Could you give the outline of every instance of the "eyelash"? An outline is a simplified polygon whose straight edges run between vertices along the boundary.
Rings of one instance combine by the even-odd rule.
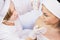
[[[48,17],[49,16],[45,14],[47,13],[43,13],[44,16]]]

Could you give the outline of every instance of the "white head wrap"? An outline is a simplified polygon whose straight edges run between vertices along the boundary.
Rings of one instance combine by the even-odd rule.
[[[43,0],[43,3],[46,8],[53,13],[56,17],[60,18],[60,4],[58,0]]]
[[[7,13],[9,8],[10,2],[10,0],[0,0],[0,21],[1,23],[3,19]]]
[[[27,13],[27,12],[32,10],[31,1],[32,0],[12,0],[12,1],[14,4],[16,11],[20,14],[18,15],[23,15]]]

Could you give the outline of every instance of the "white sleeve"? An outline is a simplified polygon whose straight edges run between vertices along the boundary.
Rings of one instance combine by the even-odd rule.
[[[18,18],[15,22],[15,25],[18,30],[19,28],[19,31],[22,30],[22,26],[19,16]]]
[[[32,30],[29,35],[29,37],[33,39],[33,40],[36,39],[37,35],[35,31],[36,30]]]
[[[0,25],[0,40],[20,40],[18,36],[16,35],[14,35],[16,34],[12,32],[9,27],[4,26],[3,28],[3,25]]]
[[[33,39],[34,39],[38,36],[36,35],[45,34],[47,30],[45,27],[38,28],[38,25],[36,25],[31,33],[30,33],[29,37]]]
[[[18,36],[20,35],[23,29],[20,21],[19,18],[15,21],[15,22],[16,34],[17,32]]]
[[[37,19],[40,15],[40,12],[37,12],[33,10],[25,14],[20,16],[20,20],[23,26],[27,28],[32,28],[32,27]]]
[[[33,40],[36,39],[37,36],[35,32],[32,30],[32,31],[29,35],[29,37],[33,39]]]

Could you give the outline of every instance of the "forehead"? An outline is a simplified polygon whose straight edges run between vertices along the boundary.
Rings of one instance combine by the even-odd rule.
[[[42,3],[42,12],[46,12],[44,13],[50,12]]]
[[[53,15],[53,14],[50,10],[49,12],[49,8],[48,10],[42,3],[42,12],[46,13],[47,14]]]
[[[46,5],[42,4],[42,10],[45,10],[43,9],[48,10],[45,6]]]

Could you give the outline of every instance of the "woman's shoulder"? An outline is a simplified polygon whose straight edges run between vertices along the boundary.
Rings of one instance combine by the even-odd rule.
[[[13,26],[6,25],[2,23],[0,23],[0,31],[6,31],[7,32],[11,30],[11,26],[12,28]]]
[[[3,33],[1,34],[6,33],[10,33],[11,29],[10,31],[10,27],[6,27],[8,26],[2,23],[0,25],[0,34]]]

